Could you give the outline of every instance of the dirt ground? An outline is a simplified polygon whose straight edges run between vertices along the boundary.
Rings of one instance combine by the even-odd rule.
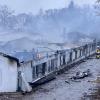
[[[56,79],[48,83],[42,85],[38,87],[35,91],[30,94],[22,95],[0,95],[0,100],[100,100],[100,87],[98,83],[91,82],[89,81],[93,81],[97,79],[97,78],[100,74],[100,59],[98,59],[92,58],[94,59],[90,59],[78,65],[77,65],[73,68],[58,76],[57,77]],[[88,69],[90,69],[92,74],[90,77],[86,77],[86,78],[75,81],[68,81],[69,77],[73,76],[78,71],[84,71]],[[67,80],[68,82],[68,83],[66,82]]]

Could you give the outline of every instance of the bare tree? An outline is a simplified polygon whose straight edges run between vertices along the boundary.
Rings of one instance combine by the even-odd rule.
[[[0,22],[2,25],[2,26],[6,27],[7,26],[9,17],[11,17],[13,12],[14,11],[12,11],[6,6],[0,6]]]

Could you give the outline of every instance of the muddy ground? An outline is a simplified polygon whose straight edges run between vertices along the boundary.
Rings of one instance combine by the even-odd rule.
[[[87,60],[84,62],[78,65],[76,65],[71,69],[60,75],[58,75],[56,79],[48,83],[44,84],[40,86],[30,94],[22,95],[18,94],[20,95],[0,95],[0,100],[100,100],[100,88],[99,83],[94,82],[90,82],[96,80],[97,78],[100,74],[100,59],[97,59],[93,58],[88,60]],[[74,75],[78,71],[84,71],[88,69],[90,69],[92,74],[92,75],[83,79],[82,79],[75,81],[69,81],[69,78]],[[66,82],[67,81],[69,82]]]

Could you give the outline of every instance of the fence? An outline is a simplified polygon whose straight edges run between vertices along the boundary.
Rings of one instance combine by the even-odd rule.
[[[58,67],[58,71],[61,71],[59,70],[66,68],[70,68],[67,66],[69,66],[78,62],[94,54],[95,54],[96,48],[98,43],[99,46],[100,43],[98,42],[99,43],[94,42],[92,43],[86,44],[82,46],[75,48],[70,49],[72,50],[66,51],[59,51],[61,52],[57,55],[59,55],[58,59],[60,59],[57,61],[61,63],[57,65],[60,67]]]
[[[42,59],[36,60],[36,61],[34,60],[22,63],[20,68],[20,72],[21,70],[25,75],[26,80],[27,82],[31,82],[43,79],[43,76],[45,79],[47,75],[47,78],[51,74],[55,72],[56,73],[66,68],[69,69],[71,65],[80,61],[83,59],[92,55],[95,54],[97,44],[98,45],[100,45],[100,42],[95,42],[87,44],[86,44],[82,46],[75,48],[73,48],[69,50],[64,50],[56,51],[55,54],[52,55],[44,58]]]

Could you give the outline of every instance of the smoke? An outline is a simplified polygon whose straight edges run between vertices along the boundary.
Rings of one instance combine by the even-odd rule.
[[[14,13],[6,7],[4,6],[3,8],[5,9],[0,8],[0,27],[1,31],[3,30],[8,32],[19,33],[27,33],[31,38],[31,34],[34,35],[34,39],[37,35],[46,40],[48,40],[52,42],[63,42],[71,40],[76,41],[78,38],[81,39],[85,37],[91,38],[92,37],[97,38],[99,37],[100,27],[99,29],[100,23],[100,17],[96,16],[95,11],[94,13],[94,8],[87,6],[82,7],[82,8],[78,6],[71,1],[68,7],[63,8],[59,9],[50,9],[45,11],[45,12],[41,9],[39,13],[39,14],[36,15],[23,13],[22,14],[14,15]],[[96,33],[97,35],[97,36],[95,35]],[[63,30],[65,29],[66,31]],[[70,35],[71,33],[71,37]],[[77,34],[78,33],[80,34]]]

